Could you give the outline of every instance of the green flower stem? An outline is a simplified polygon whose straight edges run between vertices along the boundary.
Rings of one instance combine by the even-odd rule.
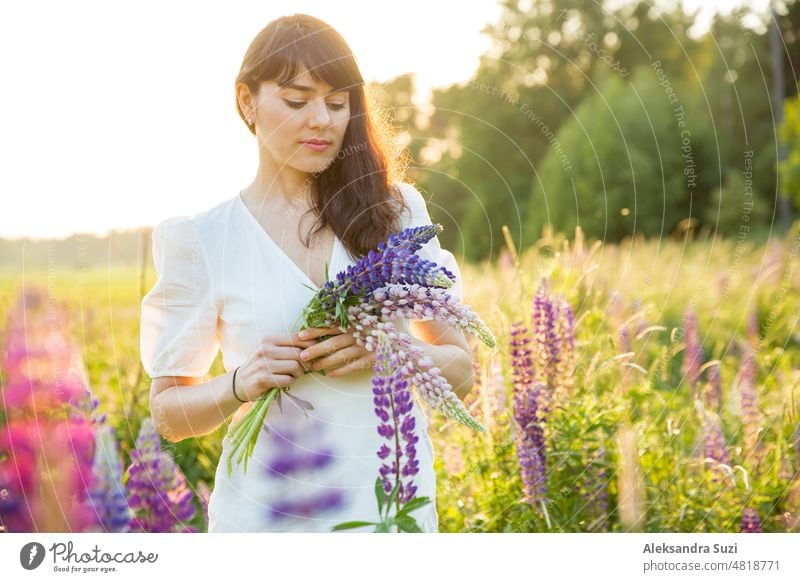
[[[246,472],[248,458],[252,455],[260,430],[269,407],[280,389],[276,387],[271,389],[266,395],[258,399],[234,428],[230,437],[232,444],[228,459],[228,472],[230,477],[233,471],[233,460],[238,466],[244,458]]]

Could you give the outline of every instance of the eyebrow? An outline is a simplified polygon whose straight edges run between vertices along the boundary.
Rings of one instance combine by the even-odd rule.
[[[308,86],[300,85],[293,83],[288,83],[281,85],[281,89],[292,89],[308,93],[314,93],[314,88]],[[337,90],[335,89],[330,91],[325,95],[329,95],[342,92],[346,92],[345,88]]]

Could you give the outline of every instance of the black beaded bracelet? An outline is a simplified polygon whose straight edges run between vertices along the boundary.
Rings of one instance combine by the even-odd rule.
[[[247,403],[247,401],[240,399],[236,393],[235,380],[236,382],[236,375],[238,371],[239,367],[237,367],[234,371],[233,375],[232,388],[233,395],[234,395],[236,399],[243,403]]]

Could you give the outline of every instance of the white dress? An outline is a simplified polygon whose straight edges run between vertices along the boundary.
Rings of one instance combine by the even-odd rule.
[[[192,217],[173,217],[162,222],[153,230],[153,253],[158,280],[142,301],[140,346],[143,368],[152,377],[172,375],[204,377],[221,348],[224,368],[229,371],[244,363],[257,349],[262,336],[290,333],[305,304],[313,295],[316,286],[267,234],[238,195]],[[233,475],[228,477],[229,440],[225,438],[208,509],[210,532],[329,532],[334,525],[347,521],[375,521],[379,520],[374,488],[382,461],[376,455],[384,439],[377,432],[378,419],[374,411],[370,369],[334,378],[315,373],[304,375],[291,386],[290,393],[314,405],[308,416],[292,401],[284,398],[282,412],[273,402],[246,471],[235,463]],[[416,417],[418,473],[413,480],[419,496],[427,496],[434,501],[412,513],[423,531],[436,533],[438,525],[433,447],[427,432],[426,404],[417,398],[412,414]],[[431,223],[425,200],[413,185],[398,183],[411,212],[402,213],[403,228]],[[448,268],[458,278],[449,291],[461,299],[461,275],[454,257],[433,238],[418,253]],[[355,263],[337,237],[329,263],[329,277]],[[408,319],[395,322],[399,329],[408,331]],[[234,421],[251,406],[246,403],[234,414]],[[368,526],[349,531],[372,531]]]

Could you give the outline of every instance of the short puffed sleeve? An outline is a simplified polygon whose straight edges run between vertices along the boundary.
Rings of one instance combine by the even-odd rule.
[[[218,313],[212,295],[210,270],[198,227],[190,217],[174,217],[161,222],[154,228],[152,236],[153,256],[157,277],[155,285],[144,297],[141,304],[140,349],[143,367],[151,378],[162,376],[182,376],[201,377],[207,374],[219,350],[217,327]]]
[[[434,262],[450,271],[456,277],[453,284],[447,292],[462,302],[462,281],[460,269],[454,255],[450,251],[442,249],[438,236],[428,241],[417,253],[420,257]],[[408,210],[403,211],[401,221],[403,229],[426,225],[432,223],[427,207],[427,203],[421,193],[412,185],[402,182],[397,184],[403,194]]]

